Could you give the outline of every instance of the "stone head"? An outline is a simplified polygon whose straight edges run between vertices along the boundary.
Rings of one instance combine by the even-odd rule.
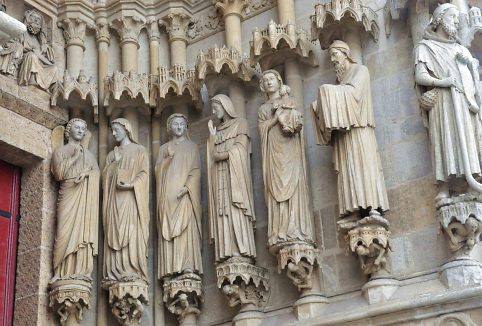
[[[213,115],[215,115],[217,119],[222,120],[226,118],[226,116],[230,116],[228,117],[233,118],[239,117],[230,98],[226,95],[222,94],[218,94],[211,99],[211,105],[213,113]]]
[[[167,123],[167,128],[169,135],[177,137],[180,137],[185,135],[188,129],[188,121],[186,116],[182,114],[178,113],[175,113],[170,116],[169,117]]]
[[[434,31],[440,31],[441,29],[447,34],[449,38],[455,39],[456,38],[459,25],[459,19],[460,13],[456,6],[449,3],[439,5],[434,11],[431,23]]]
[[[280,73],[275,70],[267,70],[262,73],[261,83],[260,81],[260,87],[261,91],[265,93],[270,94],[278,92],[283,84],[283,82]]]
[[[120,143],[126,136],[132,142],[137,143],[133,136],[133,131],[132,127],[130,123],[127,119],[123,118],[117,118],[111,122],[111,126],[113,135],[115,140]]]
[[[40,32],[42,28],[43,24],[43,18],[41,14],[36,10],[32,9],[34,10],[30,10],[25,13],[25,24],[27,28],[28,32],[34,35],[38,35]]]
[[[87,125],[86,121],[83,120],[78,118],[73,118],[75,119],[72,119],[68,122],[64,132],[64,136],[67,140],[72,139],[76,141],[78,141],[82,140],[85,135],[87,131]]]

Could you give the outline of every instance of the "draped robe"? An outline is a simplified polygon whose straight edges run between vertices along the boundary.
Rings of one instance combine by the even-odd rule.
[[[100,172],[94,156],[85,148],[81,145],[67,144],[54,151],[51,163],[51,171],[56,180],[60,182],[57,203],[57,227],[54,248],[54,260],[53,264],[54,272],[53,281],[64,278],[72,277],[90,280],[93,267],[93,256],[97,255],[98,247],[98,230],[99,186]],[[77,184],[73,181],[83,172],[87,174],[85,178]],[[73,155],[76,147],[80,149],[80,155],[73,161]]]
[[[103,217],[105,238],[104,243],[104,278],[105,282],[116,281],[147,280],[147,247],[149,227],[149,210],[148,206],[149,196],[149,157],[145,148],[135,143],[131,143],[124,146],[118,146],[108,154],[103,174]],[[129,190],[116,188],[118,181],[132,184],[134,189]],[[117,155],[119,159],[115,160]]]
[[[457,83],[456,99],[452,97],[451,88],[437,88],[438,95],[434,105],[430,110],[422,112],[425,124],[428,128],[431,146],[431,152],[434,175],[437,181],[447,181],[450,176],[461,177],[465,174],[462,151],[455,118],[454,101],[457,101],[462,109],[463,131],[466,140],[470,171],[474,175],[480,175],[481,123],[480,113],[474,113],[469,110],[469,104],[479,108],[481,104],[476,101],[475,96],[478,91],[479,84],[478,75],[475,79],[468,66],[455,59],[456,54],[460,52],[471,58],[473,57],[467,49],[454,41],[441,40],[427,31],[424,38],[417,46],[415,50],[415,65],[424,64],[430,76],[439,79],[443,79],[450,75],[456,77]],[[417,85],[417,92],[422,93],[432,89],[421,85]]]
[[[158,238],[158,276],[160,280],[167,275],[182,273],[185,269],[190,269],[195,272],[202,273],[201,241],[202,235],[201,220],[200,171],[200,160],[198,146],[190,140],[185,140],[177,144],[172,140],[160,147],[155,169],[157,190],[157,216]],[[176,197],[183,187],[188,188],[188,192],[180,198]],[[169,149],[175,154],[169,158]]]
[[[375,126],[372,102],[369,71],[364,65],[351,64],[338,85],[322,85],[319,89],[318,99],[313,117],[315,138],[317,143],[325,145],[329,144],[333,145],[333,153],[334,165],[337,176],[337,182],[340,216],[356,211],[361,208],[366,209],[370,207],[374,209],[388,210],[389,207],[383,174],[374,130]]]
[[[272,103],[268,101],[259,108],[258,115],[258,125],[260,130],[265,198],[268,209],[268,246],[274,246],[289,241],[300,241],[314,243],[313,236],[312,214],[309,202],[309,191],[307,183],[307,172],[302,129],[291,135],[284,135],[279,122],[270,128],[270,120],[274,117],[275,111]]]
[[[241,256],[255,258],[256,254],[254,235],[254,227],[255,219],[249,157],[250,136],[249,138],[247,119],[242,118],[233,118],[219,125],[215,136],[211,136],[208,141],[207,158],[209,173],[209,204],[210,226],[210,239],[214,241],[216,262],[220,262],[234,256]],[[215,162],[212,153],[227,153],[229,159]]]

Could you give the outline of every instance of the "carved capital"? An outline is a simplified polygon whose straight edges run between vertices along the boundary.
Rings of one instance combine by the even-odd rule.
[[[219,287],[228,299],[228,304],[232,307],[241,304],[241,311],[254,307],[261,307],[267,302],[269,291],[269,272],[264,268],[255,266],[251,258],[241,257],[233,257],[217,265],[216,269],[218,289]]]
[[[148,19],[146,24],[147,26],[147,31],[149,39],[149,40],[153,41],[154,40],[158,41],[160,40],[160,36],[159,25],[157,19]]]
[[[186,273],[175,277],[167,277],[163,279],[163,286],[164,294],[163,299],[169,311],[177,316],[180,323],[195,320],[200,313],[200,304],[202,301],[202,284],[201,279],[197,274],[191,273]]]
[[[121,39],[121,44],[129,42],[137,44],[139,46],[138,40],[141,29],[145,26],[145,21],[137,16],[129,16],[116,19],[110,23],[110,27],[111,27],[117,31]]]
[[[80,323],[83,317],[83,310],[90,307],[90,300],[91,284],[87,281],[73,280],[62,280],[51,284],[50,301],[49,306],[58,314],[61,325],[67,325],[69,320],[74,320],[78,323]]]
[[[114,313],[120,325],[139,325],[143,314],[144,309],[143,305],[148,304],[148,285],[142,282],[120,282],[113,285],[109,288],[109,303],[111,304],[113,315]]]
[[[480,241],[480,237],[482,232],[482,199],[480,195],[476,194],[466,194],[455,197],[440,199],[437,204],[437,215],[442,227],[446,234],[449,241],[448,243],[449,249],[455,257],[462,256],[468,256],[476,244]]]
[[[171,11],[167,16],[163,17],[161,21],[166,27],[169,37],[169,42],[177,41],[178,40],[183,41],[187,43],[188,41],[188,31],[189,25],[191,18],[188,14],[183,11]]]
[[[225,17],[231,15],[236,15],[242,18],[242,14],[245,13],[249,5],[248,1],[246,0],[213,0],[215,7],[219,9],[222,13],[224,18]]]
[[[96,35],[96,42],[105,42],[110,43],[110,35],[109,28],[108,24],[104,23],[100,23],[98,24],[97,24],[95,29]]]
[[[67,46],[76,45],[81,46],[85,51],[85,47],[84,43],[85,39],[85,35],[87,24],[80,19],[76,18],[68,18],[62,20],[58,22],[58,27],[63,28],[63,35]]]

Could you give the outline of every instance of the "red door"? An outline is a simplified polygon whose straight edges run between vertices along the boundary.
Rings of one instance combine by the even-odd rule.
[[[4,162],[0,160],[0,326],[8,326],[12,325],[15,277],[16,255],[18,229],[19,209],[20,173],[20,169]]]

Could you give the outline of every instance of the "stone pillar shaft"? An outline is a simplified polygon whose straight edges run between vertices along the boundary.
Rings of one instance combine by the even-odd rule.
[[[121,41],[122,47],[122,70],[125,72],[137,72],[137,56],[138,44],[132,41],[123,41],[122,43]]]
[[[430,21],[430,17],[428,5],[423,5],[425,4],[418,1],[411,1],[409,8],[409,21],[413,43],[415,47],[418,43],[422,40],[424,32]]]
[[[279,0],[277,1],[278,5],[278,12],[279,20],[280,24],[286,25],[289,21],[293,24],[297,24],[296,23],[294,1],[295,0]]]
[[[226,44],[230,47],[232,47],[239,51],[242,55],[242,43],[241,20],[241,14],[233,13],[228,14],[224,16],[225,26],[225,30]]]
[[[66,57],[67,61],[67,69],[70,75],[71,76],[75,78],[78,77],[82,66],[83,57],[84,49],[82,46],[75,44],[71,44],[66,46],[66,51],[67,53]]]
[[[186,42],[183,40],[179,39],[175,39],[170,42],[171,58],[171,66],[177,65],[181,65],[185,67],[186,67],[187,58],[186,53]]]
[[[104,88],[105,84],[105,79],[108,75],[109,43],[110,37],[107,25],[98,25],[97,34],[98,64],[98,82],[99,116],[99,130],[98,153],[99,168],[102,170],[105,164],[108,151],[107,145],[108,141],[109,126],[105,108],[103,106],[105,94]]]
[[[68,72],[71,77],[76,78],[78,77],[82,66],[83,57],[83,53],[85,49],[84,45],[86,28],[86,23],[80,19],[73,19],[67,18],[59,21],[58,26],[63,29],[63,35],[65,40],[67,69]]]
[[[360,64],[363,64],[362,48],[361,44],[360,33],[358,29],[356,28],[347,28],[344,34],[344,40],[348,45],[350,48],[350,55],[353,60]]]
[[[303,88],[302,80],[298,63],[295,58],[290,58],[285,61],[285,76],[287,84],[291,89],[291,94],[296,98],[299,110],[304,111]]]
[[[123,117],[129,121],[132,127],[133,131],[133,137],[138,141],[139,120],[137,108],[133,106],[132,107],[124,108],[123,111]]]
[[[469,6],[467,2],[467,0],[451,0],[451,3],[457,7],[461,13],[463,13],[467,14],[469,11]]]

